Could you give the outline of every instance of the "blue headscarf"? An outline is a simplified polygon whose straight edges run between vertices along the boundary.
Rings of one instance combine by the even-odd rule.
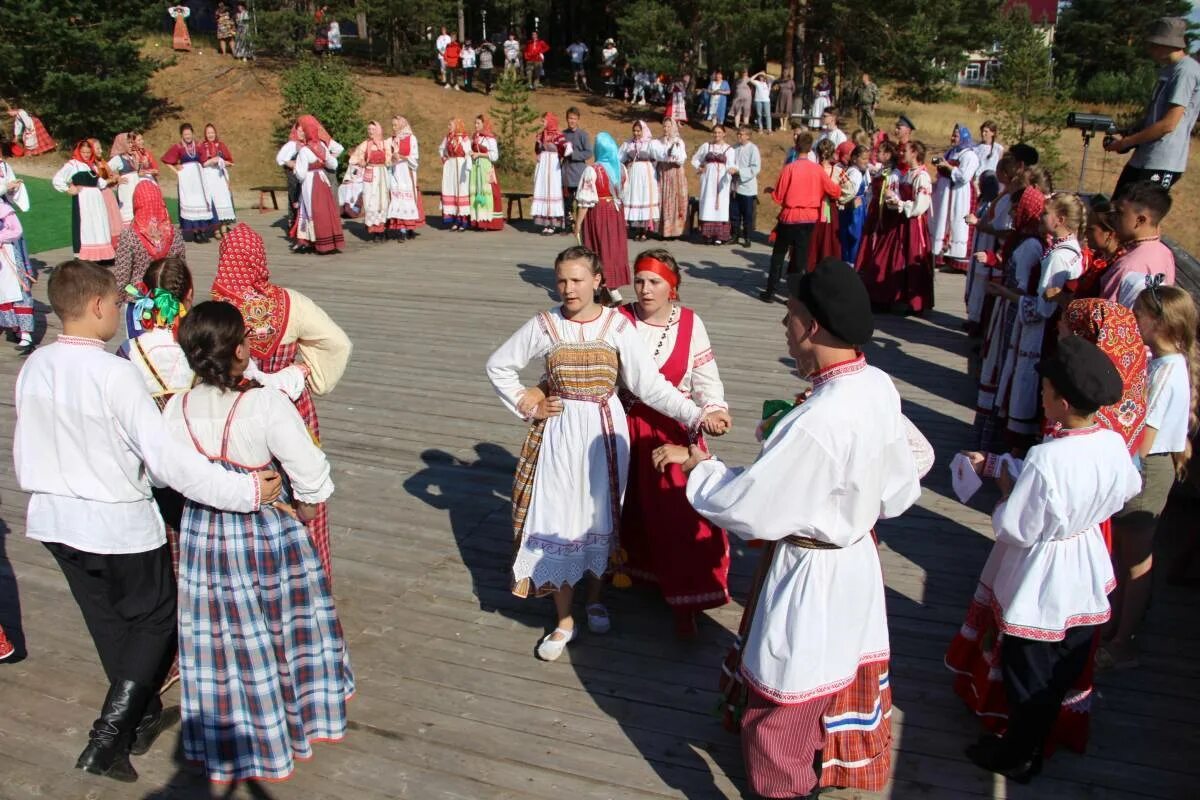
[[[970,130],[967,126],[960,123],[956,123],[954,128],[958,131],[959,139],[959,144],[950,148],[945,155],[946,160],[957,160],[960,153],[965,150],[972,149],[975,145]]]
[[[614,192],[619,190],[621,170],[618,152],[618,146],[612,136],[606,132],[599,132],[595,138],[593,150],[595,164],[603,167],[607,173]]]

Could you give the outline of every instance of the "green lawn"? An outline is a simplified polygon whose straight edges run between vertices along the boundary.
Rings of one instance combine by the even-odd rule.
[[[18,212],[29,252],[33,254],[71,245],[71,196],[55,191],[49,179],[20,176],[27,185],[30,199],[30,211]],[[166,202],[173,220],[177,220],[177,199],[167,197]]]

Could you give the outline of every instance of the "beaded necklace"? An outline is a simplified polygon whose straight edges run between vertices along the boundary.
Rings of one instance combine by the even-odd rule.
[[[672,304],[671,311],[667,321],[663,327],[663,329],[653,353],[653,360],[658,364],[658,358],[667,340],[671,328],[676,322],[679,309],[678,305]],[[640,311],[637,311],[638,318],[641,319]]]

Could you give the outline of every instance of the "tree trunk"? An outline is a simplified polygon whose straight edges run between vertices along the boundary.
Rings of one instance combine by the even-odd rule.
[[[460,42],[464,42],[466,39],[466,24],[463,0],[457,0],[458,37]]]
[[[784,33],[784,48],[782,66],[782,70],[785,74],[790,72],[794,78],[796,39],[801,0],[789,0],[789,11]]]

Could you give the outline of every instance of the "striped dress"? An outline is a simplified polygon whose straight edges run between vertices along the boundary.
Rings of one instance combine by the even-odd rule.
[[[347,731],[346,706],[355,684],[328,580],[301,522],[286,509],[283,499],[250,515],[220,511],[188,501],[184,508],[179,569],[179,652],[183,753],[187,760],[203,764],[210,781],[279,780],[291,775],[295,761],[311,758],[313,742],[341,740]],[[233,397],[205,385],[174,398],[164,414],[175,440],[189,439],[198,451],[230,470],[246,473],[273,466],[274,460],[253,468],[238,462],[252,450],[279,447],[279,459],[300,496],[310,501],[333,492],[326,461],[308,438],[301,420],[284,395],[264,389],[246,391]],[[216,456],[203,445],[223,423],[213,411],[229,404]],[[199,417],[189,413],[189,401],[195,399],[201,410]],[[239,406],[251,407],[239,421]]]

